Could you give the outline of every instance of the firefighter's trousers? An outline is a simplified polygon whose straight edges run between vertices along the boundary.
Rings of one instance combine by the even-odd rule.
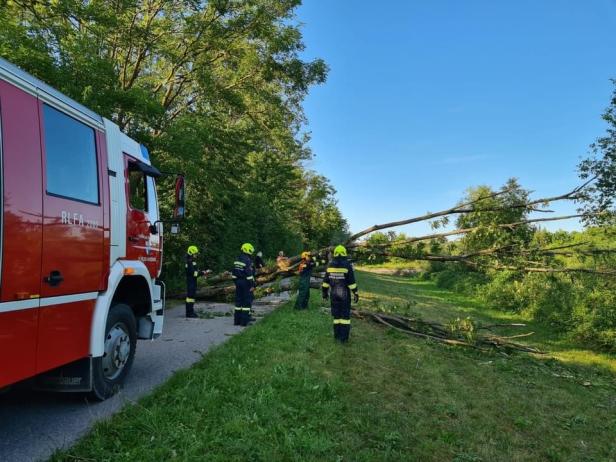
[[[186,306],[186,316],[194,314],[194,306],[196,293],[197,283],[197,278],[193,277],[189,277],[187,280]]]
[[[295,305],[295,309],[307,309],[309,301],[310,293],[310,276],[300,276],[299,284],[298,293]]]
[[[245,326],[249,324],[253,297],[251,290],[253,286],[251,281],[244,279],[235,279],[235,300],[234,321],[234,325],[238,325]]]
[[[351,310],[351,294],[349,289],[334,290],[331,295],[331,313],[333,317],[333,322],[334,338],[343,343],[348,341],[350,333],[351,322],[350,318]]]

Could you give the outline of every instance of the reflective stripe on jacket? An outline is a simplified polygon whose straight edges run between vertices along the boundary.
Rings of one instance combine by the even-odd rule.
[[[200,275],[200,271],[197,267],[197,263],[192,255],[187,254],[186,257],[185,267],[186,273],[186,277],[187,279],[196,278]]]
[[[346,257],[335,257],[327,268],[326,271],[323,283],[323,288],[332,289],[332,293],[341,291],[339,289],[350,290],[356,290],[357,286],[352,265]]]
[[[233,279],[242,280],[248,280],[254,282],[254,278],[255,272],[251,258],[247,254],[243,253],[234,261],[234,265],[232,271],[232,275]]]

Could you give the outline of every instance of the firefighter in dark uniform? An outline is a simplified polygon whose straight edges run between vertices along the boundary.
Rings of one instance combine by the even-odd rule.
[[[254,267],[256,271],[257,271],[265,267],[265,263],[262,257],[263,257],[262,252],[260,251],[258,252],[257,253],[254,262]]]
[[[326,300],[331,296],[331,312],[333,317],[334,331],[334,338],[338,341],[344,343],[348,341],[350,332],[351,296],[351,291],[353,294],[354,302],[357,303],[359,299],[357,286],[352,265],[347,258],[347,249],[339,244],[334,250],[334,257],[327,268],[322,288],[323,294],[323,299]]]
[[[253,244],[246,243],[241,246],[241,253],[234,263],[234,267],[231,274],[235,284],[235,298],[234,325],[246,326],[250,322],[253,294],[255,286],[255,274],[251,257],[254,252]]]
[[[301,254],[302,259],[298,268],[299,274],[299,282],[298,293],[295,305],[295,309],[306,309],[308,306],[310,294],[310,281],[313,269],[316,265],[314,260],[312,258],[311,253],[306,251]]]
[[[196,318],[199,316],[194,312],[194,307],[197,285],[197,280],[200,275],[206,276],[210,271],[203,271],[198,269],[196,259],[199,253],[199,249],[194,245],[190,245],[187,250],[185,267],[186,271],[187,290],[186,293],[186,318]]]

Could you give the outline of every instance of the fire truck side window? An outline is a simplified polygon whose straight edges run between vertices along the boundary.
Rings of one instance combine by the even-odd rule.
[[[156,189],[155,182],[152,177],[147,177],[147,209],[149,216],[150,223],[154,223],[159,220],[158,211]]]
[[[136,210],[147,211],[147,196],[145,178],[144,173],[139,170],[131,168],[129,163],[129,171],[128,176],[129,182],[130,196],[129,198],[131,207]]]
[[[98,173],[95,134],[95,130],[44,103],[43,107],[45,151],[46,157],[46,172],[47,194],[95,204],[99,203]]]

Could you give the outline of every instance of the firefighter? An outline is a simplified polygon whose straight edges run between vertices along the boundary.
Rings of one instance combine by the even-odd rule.
[[[197,285],[197,278],[201,275],[205,276],[211,271],[202,271],[198,269],[196,259],[199,253],[199,249],[194,244],[188,247],[186,255],[186,262],[185,266],[186,270],[187,290],[186,297],[186,318],[196,318],[199,316],[194,312],[194,307]]]
[[[350,332],[351,296],[352,291],[355,304],[359,301],[359,295],[352,265],[347,258],[347,249],[341,245],[334,248],[333,258],[326,270],[324,281],[322,286],[323,298],[326,301],[331,295],[331,312],[333,317],[334,337],[337,341],[344,343],[348,341]]]
[[[261,251],[260,251],[258,252],[257,253],[254,262],[254,266],[256,271],[257,271],[265,267],[265,263],[263,259],[263,255]]]
[[[255,274],[251,257],[254,253],[254,247],[251,243],[246,243],[241,246],[241,253],[234,263],[234,267],[231,274],[235,284],[235,298],[234,325],[247,326],[251,319],[251,310],[254,290],[256,285],[254,276]]]
[[[316,266],[310,252],[306,251],[301,254],[302,259],[299,266],[299,285],[298,294],[295,305],[295,309],[307,309],[310,295],[310,282],[313,268]]]

